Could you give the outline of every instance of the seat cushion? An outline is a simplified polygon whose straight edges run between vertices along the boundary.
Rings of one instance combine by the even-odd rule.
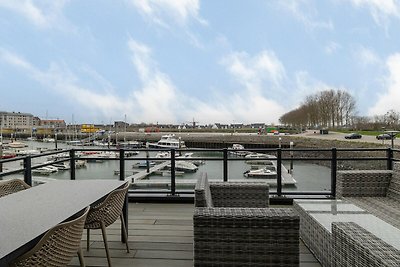
[[[386,197],[358,197],[354,198],[344,198],[347,200],[365,210],[381,219],[394,226],[400,229],[400,202],[392,198]]]

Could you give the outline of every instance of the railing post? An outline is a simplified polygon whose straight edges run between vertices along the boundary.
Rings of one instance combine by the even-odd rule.
[[[332,148],[331,163],[331,196],[334,198],[336,198],[336,192],[337,174],[337,150],[336,148]]]
[[[125,152],[123,148],[122,147],[119,151],[119,169],[120,173],[119,178],[120,181],[125,181]],[[122,210],[127,233],[128,233],[128,194],[126,194],[123,208]],[[121,242],[126,243],[124,232],[122,226],[121,227]]]
[[[120,181],[124,181],[125,179],[125,154],[124,149],[120,149],[119,152],[119,157],[120,167],[119,165],[120,172],[119,179]]]
[[[392,170],[393,168],[393,152],[392,148],[388,148],[387,151],[387,168],[388,170]]]
[[[278,148],[277,151],[277,193],[278,197],[282,196],[282,152],[281,148]]]
[[[175,169],[176,165],[175,156],[175,149],[171,149],[171,195],[174,196],[176,192],[176,182],[175,184],[176,176]]]
[[[227,148],[224,148],[223,151],[223,181],[226,182],[228,181],[228,152]]]
[[[31,158],[30,156],[26,156],[23,161],[24,161],[24,180],[28,185],[32,186],[32,180],[31,163]]]
[[[75,180],[76,178],[75,173],[76,175],[75,171],[76,169],[75,162],[75,151],[76,150],[72,149],[70,151],[70,178],[71,180]]]

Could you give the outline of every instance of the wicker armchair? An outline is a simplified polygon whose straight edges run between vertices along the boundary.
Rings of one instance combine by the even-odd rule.
[[[354,204],[394,226],[400,229],[400,162],[394,162],[392,171],[386,170],[360,170],[338,171],[336,189],[338,198],[342,198]]]
[[[269,186],[265,183],[208,183],[207,174],[202,174],[196,185],[195,192],[195,211],[193,219],[194,233],[194,266],[299,266],[299,218],[291,208],[268,208]]]
[[[30,186],[23,181],[19,179],[11,179],[13,180],[1,181],[0,184],[0,197],[2,197],[16,192],[30,188]]]
[[[101,229],[107,257],[109,267],[111,267],[111,260],[110,256],[107,242],[106,227],[112,224],[120,217],[125,237],[126,249],[129,254],[128,238],[125,223],[122,211],[126,196],[129,186],[129,181],[121,188],[113,191],[100,203],[91,207],[88,215],[86,220],[84,228],[87,229],[87,250],[89,250],[90,240],[90,229]]]
[[[50,266],[57,267],[62,267],[67,265],[77,252],[79,258],[81,267],[85,266],[83,257],[81,251],[80,243],[86,218],[89,211],[89,207],[87,207],[78,218],[60,224],[54,227],[47,232],[36,245],[35,247],[15,260],[10,265],[10,267],[46,267]]]

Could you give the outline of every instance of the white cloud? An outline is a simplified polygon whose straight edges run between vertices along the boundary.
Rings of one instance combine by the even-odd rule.
[[[44,86],[51,91],[56,91],[57,93],[79,105],[97,113],[101,113],[106,117],[112,116],[116,117],[129,111],[131,107],[127,101],[116,96],[112,91],[108,90],[100,92],[95,92],[95,91],[80,85],[78,77],[67,68],[63,67],[56,63],[51,63],[48,70],[41,70],[34,66],[29,62],[20,56],[4,49],[0,49],[0,59],[5,62],[26,72],[27,75]]]
[[[388,76],[386,79],[386,83],[387,89],[380,94],[378,94],[378,99],[374,106],[368,110],[369,115],[381,115],[386,113],[387,111],[392,109],[400,112],[400,52],[392,55],[388,58],[386,62],[386,66],[388,71]]]
[[[318,18],[318,12],[314,5],[314,3],[310,0],[288,0],[282,1],[278,0],[278,5],[293,15],[293,17],[302,22],[306,29],[311,31],[321,29],[329,30],[333,30],[334,28],[332,21],[323,21]]]
[[[341,48],[341,45],[336,42],[332,41],[328,43],[325,47],[325,52],[330,55],[334,53],[339,49]]]
[[[381,61],[379,57],[375,52],[370,49],[367,48],[363,46],[359,48],[358,48],[355,54],[356,57],[363,66],[365,66],[381,64]]]
[[[283,84],[287,78],[283,64],[279,60],[272,51],[262,51],[253,57],[244,52],[235,52],[229,55],[222,61],[225,68],[238,83],[239,89],[223,95],[216,93],[205,101],[186,95],[175,86],[173,82],[167,74],[159,70],[157,63],[152,57],[151,49],[147,46],[130,38],[127,44],[131,54],[132,62],[141,83],[137,88],[132,88],[131,92],[126,95],[120,96],[116,93],[112,85],[99,74],[87,67],[81,68],[74,68],[74,72],[66,66],[52,62],[47,70],[41,70],[22,57],[7,50],[0,48],[0,60],[21,70],[48,90],[53,91],[83,110],[103,120],[107,120],[111,117],[117,118],[126,113],[131,121],[144,122],[177,123],[195,118],[202,123],[220,122],[224,123],[241,122],[278,122],[279,117],[286,111],[279,103],[271,98],[276,91],[283,90]]]
[[[0,7],[6,8],[17,13],[18,13],[34,24],[36,26],[42,28],[61,28],[66,27],[67,24],[62,13],[64,7],[67,1],[67,0],[27,0],[22,0],[18,1],[12,0],[0,0]]]
[[[152,22],[164,27],[169,27],[169,21],[173,21],[180,26],[184,26],[192,19],[196,20],[202,24],[207,24],[207,22],[199,16],[200,3],[199,0],[134,0],[129,0],[138,10],[141,14],[152,21]]]
[[[283,65],[276,56],[274,52],[265,50],[253,57],[249,56],[246,52],[234,52],[232,53],[221,61],[227,68],[230,73],[242,84],[248,88],[256,88],[260,87],[263,81],[268,81],[278,87],[286,75],[284,67]]]
[[[359,8],[364,8],[362,7],[368,8],[375,22],[379,25],[386,27],[388,23],[389,17],[395,17],[400,18],[400,2],[397,0],[348,0],[355,6]]]
[[[177,118],[176,113],[179,109],[181,105],[181,100],[177,91],[167,75],[158,70],[156,65],[151,58],[151,49],[145,45],[138,42],[130,38],[128,45],[132,53],[132,61],[139,75],[142,84],[142,88],[135,90],[132,94],[133,102],[136,103],[134,108],[136,117],[140,117],[140,121],[153,122],[177,122]]]

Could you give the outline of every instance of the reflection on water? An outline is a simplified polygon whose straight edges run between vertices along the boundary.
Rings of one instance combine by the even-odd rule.
[[[306,162],[302,162],[294,161],[293,175],[297,182],[296,186],[285,187],[284,190],[318,191],[330,190],[330,168],[320,166]],[[91,162],[87,163],[85,168],[76,169],[76,179],[119,179],[119,176],[114,173],[119,169],[119,160],[106,160],[102,162]],[[200,165],[198,171],[194,173],[186,173],[182,176],[176,176],[177,185],[180,179],[187,180],[195,180],[199,172],[206,172],[210,180],[218,180],[222,181],[223,173],[223,161],[207,160],[204,165]],[[243,173],[251,167],[243,160],[228,161],[228,180],[245,180]],[[54,143],[44,143],[32,141],[25,141],[30,146],[26,149],[51,148],[55,148]],[[131,158],[125,162],[125,172],[127,177],[135,171],[143,171],[143,169],[133,169],[131,166],[140,161]],[[222,157],[222,153],[218,152],[195,152],[192,157]],[[70,171],[68,170],[52,174],[49,177],[56,179],[70,179]],[[21,168],[20,162],[7,163],[3,166],[10,169]],[[151,180],[164,179],[169,179],[169,176],[156,175],[152,175],[147,178]],[[40,163],[48,160],[44,157],[38,159],[34,159],[32,165]],[[58,143],[58,148],[73,148],[63,143]],[[145,152],[141,152],[135,157],[146,157]],[[289,169],[289,162],[284,162],[285,167]],[[186,186],[186,188],[193,188],[193,182],[190,186]],[[155,156],[155,153],[151,153],[150,157]],[[22,176],[22,175],[13,175],[13,177]]]

